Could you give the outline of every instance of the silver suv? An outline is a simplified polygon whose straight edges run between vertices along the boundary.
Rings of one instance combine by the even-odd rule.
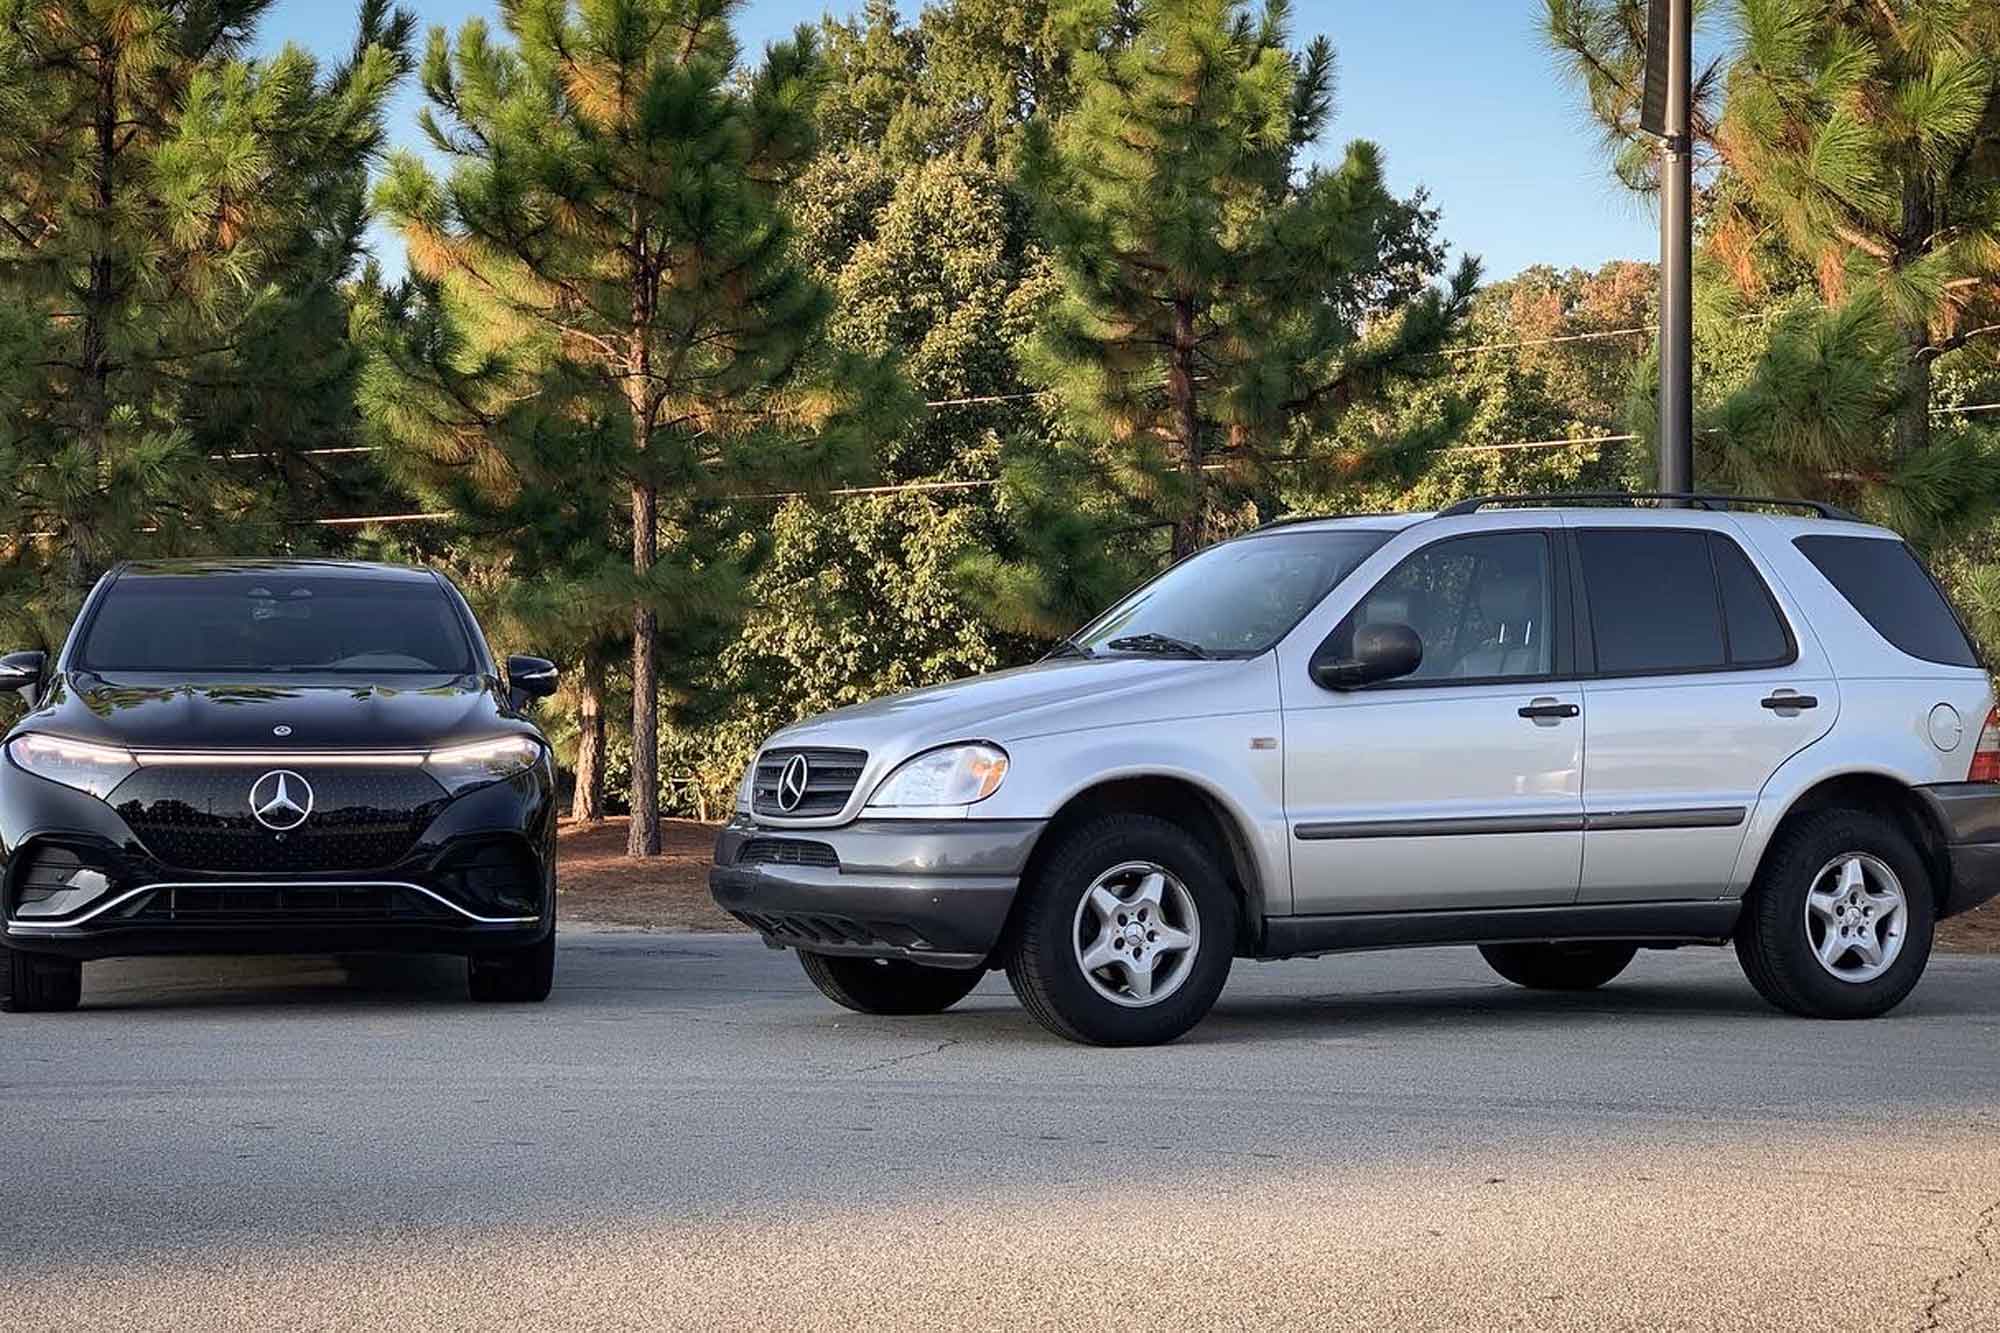
[[[1132,593],[1035,665],[888,698],[807,720],[770,738],[745,776],[710,877],[717,901],[774,945],[798,949],[807,974],[833,1001],[866,1013],[941,1012],[998,966],[1033,1016],[1062,1036],[1105,1045],[1169,1041],[1201,1020],[1234,962],[1403,946],[1475,944],[1499,975],[1524,986],[1579,991],[1612,981],[1641,949],[1733,941],[1749,981],[1773,1004],[1803,1016],[1879,1016],[1907,996],[1927,964],[1935,924],[2000,890],[2000,731],[1990,682],[1962,625],[1915,554],[1893,534],[1823,505],[1694,497],[1487,497],[1440,512],[1283,522],[1199,552]]]

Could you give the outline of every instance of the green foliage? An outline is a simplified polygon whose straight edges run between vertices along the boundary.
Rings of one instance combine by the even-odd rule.
[[[658,852],[658,714],[661,654],[690,661],[715,642],[736,553],[729,499],[775,487],[822,486],[864,467],[872,439],[908,409],[890,365],[825,343],[831,296],[794,254],[792,229],[778,195],[815,152],[813,114],[823,75],[812,31],[773,45],[756,69],[743,69],[729,23],[735,0],[519,0],[502,8],[511,44],[496,44],[483,21],[468,21],[456,41],[434,30],[422,68],[425,132],[454,167],[442,181],[411,153],[394,156],[379,196],[404,233],[414,268],[444,291],[447,314],[483,320],[485,352],[519,340],[528,350],[499,363],[463,362],[451,372],[532,375],[533,422],[481,426],[487,437],[539,437],[551,454],[538,463],[519,447],[500,449],[523,476],[580,448],[575,516],[544,510],[536,519],[573,543],[608,536],[608,521],[583,515],[614,485],[629,493],[633,854]],[[599,561],[569,564],[592,594],[605,586]]]
[[[9,118],[0,153],[7,188],[0,223],[0,400],[6,407],[0,433],[0,598],[18,634],[49,640],[92,578],[120,556],[282,548],[302,540],[297,523],[360,489],[349,471],[321,463],[307,451],[348,442],[358,358],[347,341],[343,284],[353,279],[366,221],[365,174],[383,139],[383,105],[405,66],[411,19],[380,0],[363,2],[352,58],[326,71],[296,46],[263,61],[242,56],[269,0],[46,0],[0,3],[0,108]]]
[[[1376,472],[1409,475],[1462,424],[1454,410],[1398,435],[1337,438],[1336,427],[1398,380],[1418,375],[1464,315],[1478,272],[1468,259],[1443,291],[1429,285],[1443,267],[1434,211],[1389,194],[1375,146],[1356,141],[1334,168],[1301,168],[1330,116],[1333,52],[1323,37],[1297,53],[1287,47],[1287,8],[1275,3],[1256,15],[1234,0],[1152,0],[1135,8],[1131,41],[1076,55],[1077,108],[1053,124],[1030,122],[1023,149],[1023,184],[1033,195],[1065,288],[1025,355],[1029,374],[1053,399],[1100,492],[1070,506],[1099,517],[1127,559],[1150,551],[1140,534],[1169,528],[1175,557],[1257,519],[1282,485],[1324,485]],[[1073,571],[1082,552],[1033,495],[1017,500],[1031,525],[1022,536],[1031,558]],[[994,596],[1033,592],[1045,581],[985,569],[985,589]],[[1046,623],[1051,608],[1012,603],[998,609],[1016,623]]]

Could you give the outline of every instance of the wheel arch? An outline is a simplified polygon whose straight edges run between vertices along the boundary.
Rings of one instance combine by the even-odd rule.
[[[1101,816],[1124,813],[1156,815],[1194,833],[1217,855],[1239,907],[1238,937],[1235,946],[1238,956],[1254,954],[1267,910],[1267,887],[1245,821],[1215,793],[1183,776],[1152,771],[1106,777],[1074,792],[1058,807],[1038,836],[1022,872],[1023,893],[1017,894],[995,949],[994,960],[1003,956],[1017,929],[1027,889],[1068,832]]]
[[[1950,899],[1951,869],[1944,830],[1938,825],[1935,814],[1907,781],[1881,770],[1850,770],[1821,777],[1798,793],[1783,810],[1758,850],[1748,889],[1755,886],[1783,832],[1801,819],[1828,808],[1850,808],[1885,815],[1893,820],[1911,840],[1930,875],[1936,907],[1941,917]]]

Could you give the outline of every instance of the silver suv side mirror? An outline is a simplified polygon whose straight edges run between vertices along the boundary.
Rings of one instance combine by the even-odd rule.
[[[1322,645],[1310,663],[1309,673],[1316,684],[1328,690],[1348,690],[1409,675],[1418,669],[1423,659],[1422,640],[1415,630],[1404,624],[1368,624],[1354,629],[1351,656],[1336,656],[1332,638]]]

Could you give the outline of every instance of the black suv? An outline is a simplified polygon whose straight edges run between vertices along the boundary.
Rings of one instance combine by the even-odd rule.
[[[214,560],[126,564],[93,588],[57,661],[26,652],[0,658],[0,688],[20,691],[31,707],[5,740],[0,770],[0,1003],[15,1011],[72,1009],[78,1003],[83,960],[160,953],[439,953],[466,956],[473,999],[536,1002],[547,997],[553,976],[555,777],[548,745],[524,711],[555,688],[555,668],[542,658],[511,657],[503,681],[466,602],[446,579],[423,569],[335,561]]]

